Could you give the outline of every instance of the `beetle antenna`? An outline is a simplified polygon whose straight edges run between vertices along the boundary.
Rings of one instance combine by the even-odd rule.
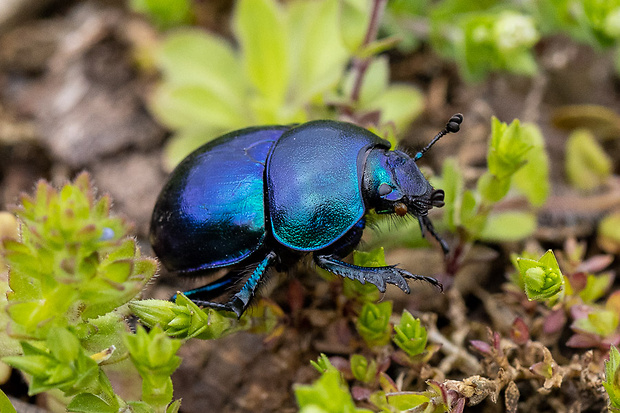
[[[444,129],[439,132],[426,147],[416,153],[414,157],[415,161],[419,160],[440,138],[450,133],[455,133],[459,131],[461,122],[463,121],[463,114],[457,113],[450,118]]]

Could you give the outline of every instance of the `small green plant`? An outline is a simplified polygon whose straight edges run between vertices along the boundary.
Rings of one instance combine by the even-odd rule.
[[[540,259],[536,260],[525,258],[518,258],[517,263],[520,274],[528,299],[533,300],[550,300],[554,302],[561,298],[560,295],[563,291],[565,281],[553,252],[549,249]]]
[[[530,2],[487,0],[475,2],[463,0],[445,0],[436,2],[416,2],[396,1],[390,2],[383,31],[404,37],[401,47],[408,52],[424,42],[429,42],[438,53],[456,62],[464,78],[470,81],[481,81],[492,72],[505,72],[529,76],[534,75],[540,71],[535,46],[541,40],[559,34],[569,35],[576,42],[587,44],[597,50],[616,48],[616,70],[620,69],[620,54],[618,50],[620,35],[620,3],[616,1],[583,0],[567,1],[545,0]],[[431,30],[421,30],[426,24]]]
[[[131,407],[134,411],[177,412],[179,402],[172,403],[172,391],[166,392],[163,398],[156,400],[150,396],[155,388],[145,381],[143,401],[125,401],[116,394],[106,375],[106,365],[117,365],[133,352],[123,337],[132,336],[124,319],[129,315],[128,303],[137,297],[156,271],[154,259],[142,257],[134,239],[127,236],[130,228],[122,219],[110,215],[110,199],[106,196],[97,199],[87,174],[82,174],[58,191],[41,180],[33,196],[24,195],[14,212],[21,222],[19,238],[5,238],[2,244],[3,261],[10,267],[6,308],[9,318],[2,330],[3,354],[4,362],[27,373],[30,395],[57,389],[63,392],[68,411],[87,412],[114,412]],[[171,372],[178,366],[178,358],[154,358]],[[130,369],[125,372],[129,378],[137,373]]]
[[[226,40],[199,30],[189,28],[170,33],[153,52],[154,62],[162,73],[162,81],[153,95],[150,107],[157,118],[176,133],[166,147],[166,162],[171,168],[194,149],[225,132],[254,125],[299,123],[318,118],[329,119],[339,117],[358,121],[368,127],[389,123],[400,131],[422,110],[422,96],[413,86],[404,84],[389,84],[389,69],[386,58],[372,56],[392,45],[393,41],[373,42],[378,21],[371,21],[369,6],[378,7],[384,2],[322,0],[313,2],[293,1],[282,4],[274,0],[242,0],[237,3],[232,19],[232,24],[239,47],[235,48]]]
[[[306,413],[368,413],[372,411],[365,409],[357,408],[339,370],[336,369],[325,355],[321,355],[319,361],[314,364],[322,374],[320,378],[312,385],[299,385],[295,387],[295,396],[301,412]]]
[[[175,355],[182,344],[181,340],[169,338],[158,325],[147,333],[142,326],[138,327],[135,335],[125,335],[124,337],[129,356],[142,378],[142,396],[145,407],[152,406],[157,410],[164,411],[173,398],[173,386],[171,376],[181,363],[181,358]],[[180,405],[180,401],[176,404],[176,410]]]
[[[396,345],[406,352],[411,357],[417,356],[425,350],[427,342],[427,331],[421,324],[420,320],[413,317],[409,312],[405,310],[402,315],[400,323],[394,326],[395,335],[392,339]]]
[[[356,325],[357,331],[369,347],[377,347],[382,346],[388,343],[391,337],[392,327],[390,323],[390,319],[392,312],[392,301],[386,301],[381,303],[376,304],[368,302],[364,304],[357,320]]]
[[[530,254],[524,253],[525,257],[513,256],[513,262],[519,273],[513,280],[526,294],[529,300],[545,302],[548,307],[554,310],[549,314],[545,323],[545,328],[548,333],[561,331],[566,322],[565,312],[570,314],[573,321],[570,327],[574,333],[565,344],[570,347],[581,348],[597,347],[604,349],[620,341],[620,292],[614,292],[609,295],[603,305],[596,303],[608,293],[613,281],[613,274],[609,272],[600,272],[612,262],[612,256],[606,255],[593,256],[584,261],[585,244],[569,241],[559,255],[560,259],[559,264],[552,251],[548,251],[539,259],[532,259]]]
[[[200,308],[180,292],[174,303],[169,301],[152,299],[136,301],[130,303],[131,310],[145,325],[152,328],[160,326],[168,336],[183,339],[196,338],[206,340],[219,338],[237,331],[249,331],[257,333],[269,333],[276,336],[282,332],[281,322],[283,317],[283,312],[276,304],[264,299],[260,300],[253,306],[238,320],[235,314],[217,311],[209,308]]]
[[[369,360],[361,354],[353,354],[350,359],[351,371],[355,379],[361,382],[366,383],[370,383],[375,380],[378,371],[377,368],[377,362],[373,359]]]
[[[431,40],[435,48],[441,53],[457,61],[465,79],[472,81],[482,80],[489,72],[503,71],[532,76],[539,70],[532,49],[541,37],[535,19],[515,8],[499,5],[491,7],[488,2],[472,2],[457,1],[443,1],[430,12],[431,30]]]

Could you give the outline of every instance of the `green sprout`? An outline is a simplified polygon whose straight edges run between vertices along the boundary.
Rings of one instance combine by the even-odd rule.
[[[454,159],[448,159],[444,163],[441,177],[435,177],[431,180],[434,186],[443,188],[446,194],[444,212],[444,223],[451,232],[457,233],[467,241],[481,239],[491,241],[510,241],[524,239],[536,229],[536,216],[533,212],[513,211],[494,212],[492,207],[507,196],[512,187],[523,194],[533,206],[540,206],[545,202],[549,192],[548,163],[542,135],[537,127],[531,124],[521,124],[517,119],[508,125],[493,117],[491,128],[491,136],[487,157],[488,169],[478,180],[476,190],[466,190],[461,170]]]
[[[358,354],[353,354],[350,359],[351,370],[355,379],[356,379],[364,383],[369,383],[375,380],[377,373],[377,362],[373,359],[369,360],[362,355]]]
[[[147,333],[142,326],[138,326],[136,334],[125,334],[124,339],[131,359],[142,378],[142,400],[160,411],[171,403],[173,395],[173,386],[171,376],[181,363],[181,359],[176,354],[182,343],[181,340],[169,338],[160,327],[156,326]]]
[[[169,301],[152,299],[135,301],[130,304],[131,311],[148,327],[160,326],[166,334],[172,337],[187,339],[191,338],[210,339],[218,338],[237,329],[237,320],[231,313],[229,317],[212,309],[202,309],[182,294],[178,294],[175,303]]]
[[[301,385],[295,386],[294,392],[301,413],[369,413],[372,411],[365,409],[357,408],[349,391],[348,387],[344,381],[341,374],[329,361],[325,355],[322,355],[317,363],[313,363],[314,367],[321,365],[321,377],[311,385]]]
[[[357,320],[356,325],[357,331],[369,347],[376,347],[386,345],[390,339],[392,327],[389,321],[392,313],[392,301],[386,301],[381,303],[376,304],[368,302],[364,304]]]
[[[23,223],[20,241],[8,239],[3,242],[4,258],[11,268],[9,278],[8,309],[13,333],[25,337],[44,339],[51,328],[73,326],[87,329],[89,321],[110,312],[137,296],[155,272],[156,266],[154,259],[142,257],[134,239],[126,237],[127,227],[121,219],[109,216],[110,200],[107,196],[95,201],[88,174],[82,174],[71,184],[66,185],[59,192],[44,182],[39,183],[34,197],[23,196],[21,206],[14,212]]]
[[[394,326],[395,334],[392,339],[396,345],[406,352],[411,357],[418,355],[425,351],[427,340],[427,332],[419,319],[415,318],[406,310],[404,310],[400,323]]]
[[[517,258],[517,263],[528,299],[539,301],[557,299],[563,291],[565,281],[553,252],[549,249],[544,255],[537,260],[525,258]]]

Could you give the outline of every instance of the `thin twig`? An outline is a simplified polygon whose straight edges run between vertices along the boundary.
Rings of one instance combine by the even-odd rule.
[[[365,37],[361,47],[362,49],[376,39],[381,19],[386,6],[387,0],[374,0],[371,17],[369,23]],[[363,59],[355,58],[353,64],[353,69],[355,72],[355,78],[353,88],[351,94],[351,98],[352,102],[357,102],[359,99],[364,76],[373,57],[367,57]]]

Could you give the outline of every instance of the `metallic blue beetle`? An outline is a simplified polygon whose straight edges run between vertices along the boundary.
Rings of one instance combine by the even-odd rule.
[[[361,127],[337,121],[313,121],[297,126],[274,126],[249,128],[229,133],[197,149],[179,164],[160,193],[151,220],[150,239],[154,250],[167,269],[182,274],[202,274],[224,267],[232,267],[228,274],[212,283],[184,293],[198,305],[235,312],[239,317],[248,306],[267,270],[271,267],[284,271],[311,251],[316,265],[335,274],[375,285],[382,293],[390,282],[409,294],[409,287],[405,279],[421,279],[441,287],[434,278],[412,274],[394,266],[372,268],[357,266],[341,261],[360,241],[365,225],[365,214],[372,209],[379,213],[413,214],[419,220],[422,230],[427,229],[440,243],[446,254],[449,246],[436,234],[427,215],[429,208],[443,206],[444,192],[431,186],[414,163],[443,135],[458,131],[463,118],[459,113],[452,117],[444,129],[421,151],[412,158],[403,152],[390,150],[390,143]],[[227,303],[211,302],[249,273],[249,278]]]

